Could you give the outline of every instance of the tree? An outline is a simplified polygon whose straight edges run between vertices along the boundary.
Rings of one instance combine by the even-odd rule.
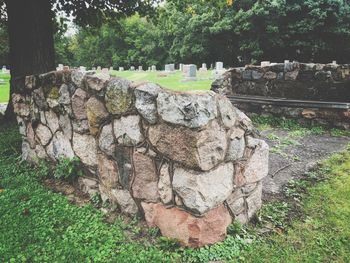
[[[11,83],[10,94],[11,94],[24,85],[24,76],[46,72],[55,69],[53,29],[53,22],[55,18],[55,12],[64,12],[74,17],[77,24],[82,25],[96,25],[101,23],[106,20],[111,16],[119,16],[128,15],[138,11],[142,13],[150,11],[153,3],[158,0],[129,0],[125,1],[109,0],[73,0],[69,1],[61,0],[0,0],[1,17],[5,17],[4,12],[6,9],[8,23],[10,55]],[[14,118],[13,110],[11,100],[5,114],[6,119],[10,120]]]

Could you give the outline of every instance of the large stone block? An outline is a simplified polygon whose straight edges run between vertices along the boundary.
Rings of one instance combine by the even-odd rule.
[[[46,149],[47,153],[51,159],[56,160],[60,159],[61,157],[66,158],[73,158],[75,155],[72,148],[71,144],[68,138],[66,138],[62,132],[58,131],[53,137],[50,143],[47,147]]]
[[[102,154],[98,154],[98,174],[100,181],[101,185],[102,184],[110,190],[113,188],[117,188],[119,185],[119,174],[117,165],[115,161],[108,158],[106,155]]]
[[[173,202],[174,198],[174,196],[172,186],[172,180],[170,172],[170,167],[168,163],[164,163],[160,168],[158,186],[158,190],[160,198],[163,204],[169,204]]]
[[[138,87],[134,90],[136,100],[135,101],[135,106],[137,110],[146,121],[151,124],[155,124],[156,123],[158,119],[156,101],[159,92],[162,90],[158,85],[150,83],[146,83]]]
[[[50,141],[52,137],[52,134],[50,130],[47,126],[40,124],[39,124],[36,129],[35,131],[36,135],[40,142],[42,146],[46,146]]]
[[[86,104],[87,101],[89,97],[88,93],[83,90],[79,88],[75,91],[75,92],[72,97],[72,108],[74,115],[77,120],[87,119]]]
[[[140,117],[137,115],[129,115],[131,116],[122,117],[119,119],[114,120],[113,124],[114,130],[114,134],[118,144],[126,146],[134,146],[140,143],[144,140],[143,134],[141,133],[140,122]]]
[[[158,178],[154,161],[148,156],[144,154],[136,152],[135,151],[133,155],[134,174],[134,178],[132,186],[133,196],[135,198],[149,202],[156,202],[159,200],[158,185]]]
[[[12,93],[12,101],[14,109],[14,113],[19,116],[24,117],[26,117],[30,115],[30,102],[29,98],[23,95],[14,93],[13,95]]]
[[[157,103],[158,112],[162,119],[167,122],[174,124],[182,125],[191,128],[197,128],[203,126],[207,124],[217,116],[217,110],[215,97],[215,93],[209,92],[203,93],[201,94],[162,92],[158,94]]]
[[[193,216],[187,212],[179,209],[175,207],[167,209],[165,206],[159,203],[146,203],[142,202],[141,204],[144,210],[147,223],[150,227],[158,227],[163,235],[172,238],[179,240],[183,246],[192,247],[198,247],[213,244],[223,240],[226,235],[226,230],[228,226],[232,221],[229,213],[226,208],[222,205],[210,211],[202,217],[198,218]]]
[[[91,90],[100,91],[105,88],[107,84],[109,79],[110,79],[110,75],[102,72],[103,73],[95,73],[90,75],[86,75],[85,78],[85,82],[87,87],[91,89]]]
[[[129,111],[133,108],[133,91],[130,86],[131,86],[131,82],[125,79],[118,78],[114,78],[109,81],[106,90],[105,98],[106,106],[107,110],[112,114],[123,114]]]
[[[197,131],[181,126],[172,126],[165,123],[150,126],[148,136],[151,143],[157,150],[169,158],[186,166],[196,169],[201,169],[206,171],[211,169],[224,160],[227,147],[226,131],[220,126],[216,120],[213,120],[204,130]]]
[[[52,110],[50,110],[45,112],[45,116],[47,123],[48,126],[53,134],[59,129],[59,120],[57,114]]]
[[[138,208],[129,191],[127,190],[117,189],[113,189],[111,192],[113,201],[114,200],[119,206],[122,212],[126,214],[134,216],[135,215],[138,213]]]
[[[233,190],[233,180],[234,168],[232,163],[225,163],[208,172],[199,172],[182,168],[178,166],[175,167],[173,179],[173,186],[174,190],[182,199],[186,207],[198,214],[203,214],[212,209],[222,204],[229,196]]]
[[[252,156],[249,158],[244,171],[244,176],[246,184],[254,183],[259,181],[266,177],[268,173],[269,153],[269,147],[265,141],[248,137],[247,140],[247,146],[254,149]]]
[[[112,124],[109,124],[102,127],[99,138],[99,147],[101,151],[110,156],[114,156],[116,150],[115,139],[113,133],[113,129]]]
[[[90,133],[91,135],[96,136],[98,132],[101,125],[102,124],[108,119],[109,115],[103,103],[95,97],[92,97],[87,101],[86,106],[87,116],[89,125]]]
[[[75,153],[80,159],[83,164],[89,166],[96,166],[97,164],[97,159],[96,152],[97,154],[96,142],[94,137],[90,135],[82,135],[78,133],[74,132],[73,135],[73,148]]]

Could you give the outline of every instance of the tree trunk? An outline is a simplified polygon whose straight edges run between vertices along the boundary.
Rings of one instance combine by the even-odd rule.
[[[24,86],[24,77],[28,75],[47,72],[55,68],[54,53],[53,28],[53,12],[51,8],[50,0],[5,0],[6,4],[8,19],[9,40],[10,52],[10,69],[11,73],[10,96],[20,87]],[[10,121],[15,119],[11,97],[5,113],[5,120]]]

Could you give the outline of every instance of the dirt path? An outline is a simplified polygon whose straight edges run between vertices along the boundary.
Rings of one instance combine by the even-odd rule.
[[[272,129],[261,132],[262,136],[270,146],[269,170],[269,174],[264,181],[264,193],[265,197],[281,193],[284,185],[292,179],[297,179],[309,171],[316,168],[319,162],[327,158],[332,154],[344,150],[350,142],[350,137],[335,137],[328,135],[316,135],[294,136],[291,132],[280,129]]]

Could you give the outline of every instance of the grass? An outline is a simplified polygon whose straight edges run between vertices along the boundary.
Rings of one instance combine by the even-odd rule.
[[[304,216],[289,218],[290,206],[286,203],[277,202],[266,203],[258,215],[261,223],[268,223],[277,229],[284,229],[273,234],[259,234],[259,224],[242,227],[235,223],[228,228],[229,235],[223,242],[198,249],[182,249],[172,240],[161,237],[156,229],[149,230],[145,233],[156,240],[152,243],[143,238],[137,220],[127,224],[119,217],[112,225],[105,222],[104,215],[91,205],[78,207],[68,202],[65,196],[51,192],[42,185],[40,179],[45,171],[37,170],[20,161],[20,138],[16,127],[0,127],[0,262],[204,262],[220,260],[227,262],[350,262],[350,147],[344,153],[336,154],[324,163],[321,170],[310,175],[311,180],[294,182],[289,186],[286,198],[297,198]],[[316,184],[312,183],[314,178],[324,178]],[[292,222],[286,225],[285,220]],[[132,237],[129,232],[135,233]]]
[[[3,85],[0,85],[0,103],[7,103],[9,100],[9,90],[10,86],[9,82],[10,80],[10,76],[11,75],[7,74],[0,73],[0,79],[2,79],[7,83]]]
[[[334,155],[324,163],[322,169],[328,178],[328,180],[318,184],[314,187],[309,186],[308,191],[308,197],[303,202],[303,213],[306,220],[295,219],[291,227],[286,234],[278,235],[263,239],[253,244],[245,254],[246,262],[350,262],[350,226],[349,222],[350,212],[350,147],[346,152]]]
[[[202,73],[198,73],[199,80],[197,81],[183,82],[182,80],[183,78],[181,73],[177,71],[173,74],[166,77],[161,77],[157,76],[160,72],[149,72],[125,71],[121,72],[117,71],[112,71],[111,74],[115,76],[123,77],[132,81],[148,81],[159,84],[161,86],[167,89],[178,91],[206,90],[210,90],[213,80],[207,78],[212,76],[212,71],[208,71],[208,75],[199,75]],[[9,85],[10,75],[0,73],[0,79],[4,79],[6,82],[6,84],[0,86],[0,102],[8,102],[9,98]]]
[[[301,125],[297,120],[293,119],[278,117],[253,116],[251,119],[256,127],[260,130],[269,130],[275,128],[280,128],[289,131],[289,136],[292,138],[297,138],[312,134],[313,135],[321,135],[328,134],[336,137],[341,136],[345,136],[350,137],[350,130],[344,130],[336,128],[331,129],[327,126],[315,125]]]
[[[183,80],[182,74],[178,71],[175,73],[171,74],[166,77],[160,77],[157,75],[161,72],[151,72],[123,71],[121,72],[117,71],[113,71],[111,74],[121,77],[126,78],[133,81],[148,81],[156,83],[165,88],[178,91],[204,90],[210,90],[213,80],[207,78],[211,77],[212,71],[208,71],[208,75],[202,77],[199,72],[198,74],[199,81],[182,82],[182,78]],[[203,80],[200,79],[203,78]]]

